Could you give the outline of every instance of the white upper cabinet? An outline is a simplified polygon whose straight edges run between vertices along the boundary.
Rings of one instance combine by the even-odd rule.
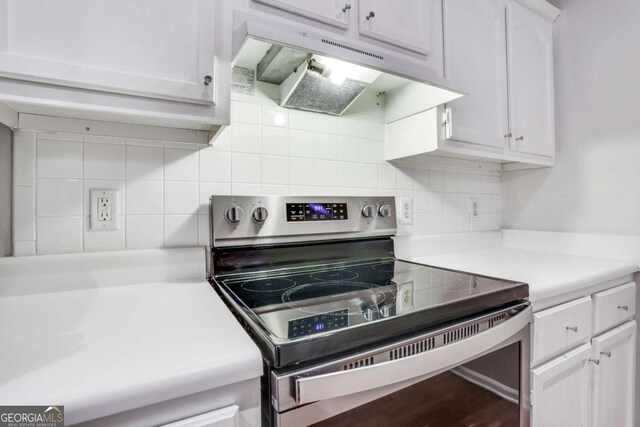
[[[359,34],[405,49],[428,55],[431,47],[431,31],[430,18],[432,2],[424,0],[405,0],[393,2],[386,0],[359,0],[358,21]]]
[[[592,340],[593,352],[593,358],[599,360],[599,364],[593,366],[593,426],[602,426],[632,427],[634,423],[634,406],[636,327],[636,322],[630,322]]]
[[[254,0],[260,3],[264,3],[289,12],[342,28],[347,28],[350,24],[350,18],[352,6],[351,1],[345,0],[325,0],[319,1],[297,0]]]
[[[153,98],[201,104],[213,104],[215,89],[214,69],[216,40],[215,28],[217,5],[213,0],[165,0],[143,1],[117,0],[67,0],[47,1],[25,0],[0,0],[0,5],[4,5],[5,31],[0,33],[0,76],[27,81]]]
[[[553,76],[552,23],[519,3],[513,1],[507,5],[507,33],[509,84],[509,105],[512,137],[510,141],[510,150],[521,153],[552,157],[554,153],[554,111]]]
[[[411,149],[397,150],[403,141],[384,141],[395,148],[386,151],[395,154],[385,160],[407,160],[420,161],[427,154],[452,157],[486,159],[503,163],[506,170],[540,166],[553,166],[555,153],[553,93],[552,26],[560,11],[543,0],[442,0],[444,76],[447,81],[465,91],[465,96],[447,102],[441,112],[431,114],[439,123],[426,125],[414,120],[407,120],[405,125],[397,122],[390,124],[393,128],[389,135],[411,135],[415,138],[437,137],[437,141],[428,141],[420,144],[413,140]],[[416,38],[422,33],[415,27]],[[398,26],[407,32],[411,27]],[[443,132],[432,132],[435,126]]]
[[[446,77],[467,90],[468,94],[447,104],[449,111],[450,123],[447,129],[447,138],[470,143],[502,148],[506,146],[509,127],[507,105],[507,76],[505,18],[505,2],[501,0],[444,0],[445,52],[444,56]]]

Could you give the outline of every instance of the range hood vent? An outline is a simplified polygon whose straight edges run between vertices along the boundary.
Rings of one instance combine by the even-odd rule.
[[[283,46],[276,45],[272,45],[268,50],[260,62],[256,65],[256,77],[258,81],[279,85],[283,83],[291,74],[295,70],[299,67],[306,61],[311,58],[312,54],[298,50]]]
[[[306,61],[280,85],[281,107],[292,108],[334,115],[341,115],[364,91],[368,86],[380,76],[380,72],[337,60],[315,55]]]
[[[336,115],[341,115],[366,88],[368,84],[364,82],[347,78],[339,85],[335,84],[327,77],[306,67],[300,67],[297,72],[292,74],[281,86],[281,106],[291,108]]]

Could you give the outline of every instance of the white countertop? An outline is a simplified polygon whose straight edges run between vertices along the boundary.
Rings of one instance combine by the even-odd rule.
[[[620,279],[631,280],[631,275],[639,269],[638,262],[610,259],[497,247],[471,251],[464,251],[438,255],[421,256],[419,249],[414,249],[403,259],[422,264],[524,282],[529,285],[530,300],[535,311],[565,302],[575,298],[611,287],[610,281]],[[431,246],[430,253],[435,250]]]
[[[157,265],[165,264],[169,259],[192,258],[198,256],[201,264],[195,273],[169,275],[171,282],[162,282],[104,285],[109,279],[91,280],[92,265],[84,266],[86,287],[51,284],[49,293],[46,282],[38,294],[32,285],[27,292],[21,292],[10,279],[11,259],[0,262],[0,287],[11,290],[0,294],[0,404],[64,404],[67,423],[76,423],[259,377],[263,372],[260,352],[212,288],[204,279],[204,254],[202,249],[184,257],[185,249],[150,255]],[[87,260],[82,254],[56,258],[57,265]],[[124,256],[128,259],[137,256],[136,250],[104,257]],[[33,260],[35,264],[50,264],[51,257],[31,257],[50,260]],[[97,262],[104,266],[101,256],[94,257],[88,264]],[[21,271],[30,261],[23,258],[16,261],[22,265]],[[131,276],[145,276],[145,271],[139,271]],[[149,251],[138,251],[140,255],[149,257]],[[118,277],[119,267],[115,267],[113,277]]]

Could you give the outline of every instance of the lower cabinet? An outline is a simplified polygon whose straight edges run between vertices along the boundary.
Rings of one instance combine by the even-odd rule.
[[[233,405],[228,407],[209,412],[199,415],[164,425],[163,427],[236,427],[238,424],[238,418],[239,406]]]
[[[588,426],[590,402],[590,359],[592,352],[591,344],[585,344],[537,368],[532,370],[532,412],[532,427],[553,427]]]
[[[549,427],[584,426],[603,427],[614,426],[618,427],[633,426],[634,414],[636,322],[631,321],[591,339],[590,343],[585,344],[533,369],[531,374],[532,388],[532,426]]]
[[[633,426],[634,422],[635,355],[636,339],[636,321],[625,324],[611,331],[598,336],[592,340],[593,358],[599,362],[592,365],[592,392],[593,426]]]

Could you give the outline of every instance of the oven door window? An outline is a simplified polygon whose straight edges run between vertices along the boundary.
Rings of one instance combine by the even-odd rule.
[[[398,385],[398,389],[361,405],[311,425],[324,427],[349,426],[481,426],[521,426],[520,392],[521,388],[520,367],[520,343],[515,343],[450,370],[411,384]]]

